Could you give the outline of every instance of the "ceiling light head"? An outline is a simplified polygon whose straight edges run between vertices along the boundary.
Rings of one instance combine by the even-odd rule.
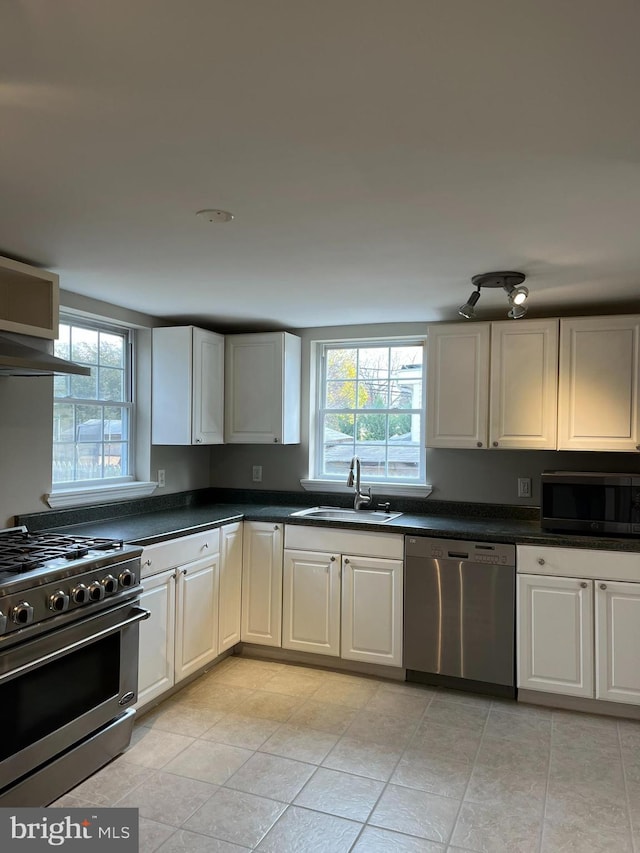
[[[196,212],[196,216],[197,216],[211,223],[225,223],[234,219],[234,215],[228,211],[217,209],[204,209]]]
[[[516,304],[508,311],[508,317],[512,319],[521,319],[526,315],[527,311],[527,307],[523,305]]]
[[[467,319],[472,319],[475,315],[475,306],[480,297],[480,289],[472,292],[467,302],[458,309],[458,314]]]
[[[517,306],[523,305],[526,301],[530,292],[527,287],[522,285],[517,287],[511,287],[508,294],[509,295],[509,299],[512,305]]]

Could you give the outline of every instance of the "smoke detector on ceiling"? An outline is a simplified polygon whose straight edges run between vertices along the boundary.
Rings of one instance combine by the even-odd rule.
[[[234,219],[234,215],[228,211],[217,209],[204,209],[197,212],[195,215],[211,223],[225,223]]]

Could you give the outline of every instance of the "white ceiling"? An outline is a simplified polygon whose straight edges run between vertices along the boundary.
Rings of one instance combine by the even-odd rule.
[[[200,322],[214,328],[303,327],[335,324],[452,319],[471,291],[470,276],[492,270],[522,270],[532,291],[530,316],[573,310],[640,310],[640,3],[636,0],[136,0],[15,0],[0,5],[0,253],[59,271],[62,288],[158,316]],[[477,307],[482,316],[504,316],[506,301],[500,292],[487,291]],[[233,223],[212,226],[194,217],[200,208],[224,208],[236,214]]]

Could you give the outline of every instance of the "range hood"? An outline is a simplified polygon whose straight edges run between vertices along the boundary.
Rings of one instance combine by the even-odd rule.
[[[35,347],[4,336],[0,336],[0,375],[21,376],[43,376],[57,374],[69,374],[87,376],[91,375],[91,369],[57,357]]]

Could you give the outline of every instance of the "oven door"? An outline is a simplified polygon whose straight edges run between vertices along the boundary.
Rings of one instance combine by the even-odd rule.
[[[0,790],[65,750],[115,718],[136,700],[137,689],[139,622],[150,615],[133,600],[97,615],[83,618],[72,624],[8,649],[0,658],[0,716],[4,735],[0,740]]]

